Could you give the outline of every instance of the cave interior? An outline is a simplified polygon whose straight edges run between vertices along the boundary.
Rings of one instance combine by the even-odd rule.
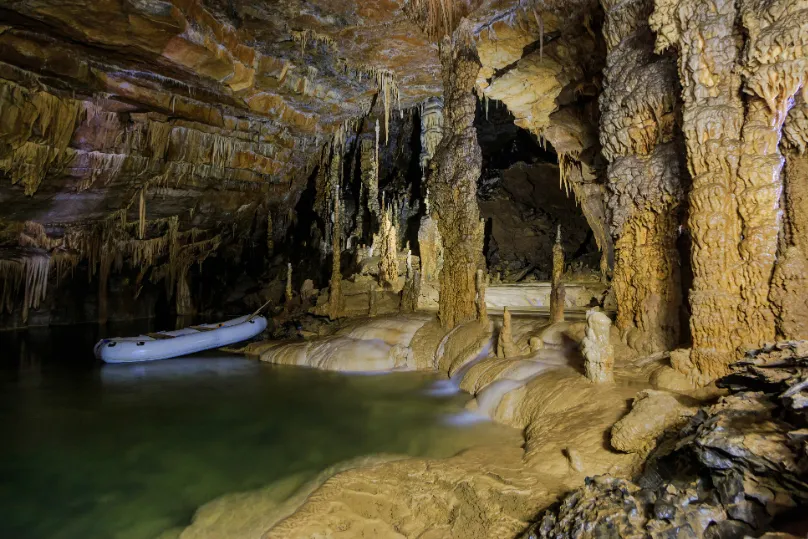
[[[54,328],[92,327],[93,337],[106,338],[138,321],[149,326],[148,340],[173,339],[159,332],[261,312],[268,325],[259,338],[226,351],[256,361],[345,372],[425,371],[455,384],[475,416],[519,431],[517,445],[479,448],[421,468],[412,460],[354,467],[271,509],[256,501],[231,502],[244,525],[197,517],[169,537],[805,537],[808,476],[808,5],[804,0],[7,0],[0,5],[0,331],[5,370],[17,371],[21,342],[45,342]],[[57,345],[47,346],[48,362],[59,363]],[[377,492],[377,508],[355,492]],[[94,363],[90,348],[75,353]]]

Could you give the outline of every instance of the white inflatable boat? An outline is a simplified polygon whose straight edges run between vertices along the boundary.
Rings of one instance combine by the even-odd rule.
[[[223,323],[192,326],[179,330],[154,333],[132,337],[103,339],[94,346],[95,356],[107,363],[125,363],[166,359],[229,345],[252,338],[262,332],[267,327],[267,320],[262,316],[244,316]]]

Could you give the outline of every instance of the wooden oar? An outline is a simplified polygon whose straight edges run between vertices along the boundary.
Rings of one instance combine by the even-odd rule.
[[[247,320],[248,321],[254,318],[264,309],[270,304],[272,300],[270,299],[252,314]]]

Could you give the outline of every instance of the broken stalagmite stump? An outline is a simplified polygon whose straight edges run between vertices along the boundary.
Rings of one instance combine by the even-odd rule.
[[[607,315],[602,312],[590,309],[587,313],[587,324],[585,336],[582,342],[582,352],[584,356],[586,377],[592,382],[601,383],[613,381],[614,347],[609,343],[611,321]]]

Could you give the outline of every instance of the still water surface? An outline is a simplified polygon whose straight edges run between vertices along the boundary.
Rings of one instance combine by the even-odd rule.
[[[214,353],[144,364],[102,366],[94,361],[90,349],[99,336],[96,328],[88,326],[0,334],[0,467],[0,537],[19,539],[151,539],[168,528],[187,525],[197,507],[225,493],[255,489],[293,474],[316,473],[341,461],[363,455],[385,453],[443,457],[504,434],[500,427],[487,423],[456,422],[468,397],[429,392],[437,377],[416,372],[378,376],[355,376],[264,364],[239,357]],[[150,328],[116,328],[118,334],[133,334]]]

